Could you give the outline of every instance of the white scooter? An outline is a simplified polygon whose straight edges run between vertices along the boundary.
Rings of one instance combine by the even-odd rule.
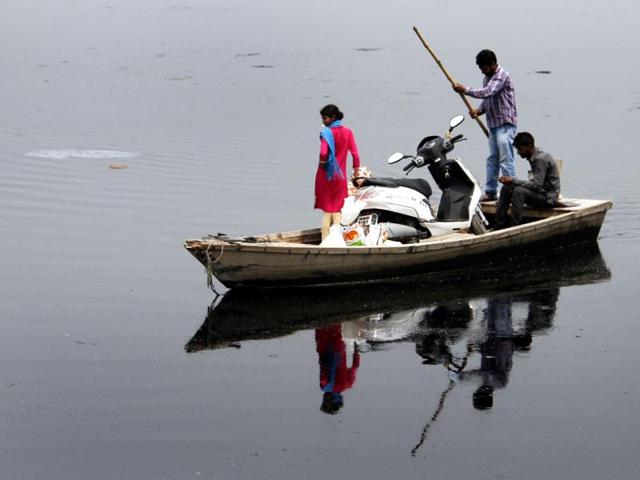
[[[410,161],[402,170],[408,175],[412,169],[427,166],[434,180],[442,192],[437,212],[433,211],[429,202],[432,191],[428,182],[423,179],[389,178],[372,178],[363,180],[355,195],[348,198],[342,211],[342,225],[363,224],[385,224],[388,239],[404,242],[414,242],[424,238],[458,232],[470,231],[477,235],[485,233],[488,224],[480,208],[480,199],[482,191],[479,183],[459,158],[449,159],[445,155],[453,150],[455,143],[465,140],[461,134],[451,138],[451,131],[463,122],[464,116],[458,115],[451,119],[449,128],[444,137],[430,136],[423,139],[418,146],[416,155],[393,154],[388,160],[389,165],[405,160]]]

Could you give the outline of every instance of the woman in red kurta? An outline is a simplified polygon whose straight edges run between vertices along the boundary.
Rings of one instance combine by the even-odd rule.
[[[344,199],[348,196],[347,181],[347,152],[351,153],[354,172],[360,165],[360,159],[357,146],[352,131],[342,125],[341,121],[344,115],[335,105],[327,105],[320,112],[323,123],[325,127],[320,134],[320,159],[315,181],[315,203],[314,208],[319,208],[324,212],[322,223],[322,239],[328,236],[330,225],[340,223],[341,217],[341,210],[344,204]]]

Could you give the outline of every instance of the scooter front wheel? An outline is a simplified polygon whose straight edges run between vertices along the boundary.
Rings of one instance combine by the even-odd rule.
[[[478,213],[475,213],[472,218],[470,225],[470,229],[473,234],[477,235],[481,235],[487,232],[487,230],[483,220]]]

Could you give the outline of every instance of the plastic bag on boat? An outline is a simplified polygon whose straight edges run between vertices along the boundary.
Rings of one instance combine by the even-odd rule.
[[[366,236],[365,241],[365,246],[378,246],[383,244],[387,238],[387,232],[386,228],[384,224],[375,224],[368,227],[369,230]]]
[[[327,236],[320,244],[321,247],[327,247],[331,248],[340,247],[347,247],[342,233],[342,228],[339,224],[335,224],[330,227],[329,233]]]
[[[364,246],[366,238],[364,233],[364,229],[359,225],[351,225],[353,226],[344,227],[342,233],[343,238],[347,246]]]

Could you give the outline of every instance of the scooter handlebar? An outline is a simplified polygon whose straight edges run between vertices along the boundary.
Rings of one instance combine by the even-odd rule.
[[[412,159],[412,162],[407,165],[403,168],[403,171],[407,174],[416,167],[416,165]]]

